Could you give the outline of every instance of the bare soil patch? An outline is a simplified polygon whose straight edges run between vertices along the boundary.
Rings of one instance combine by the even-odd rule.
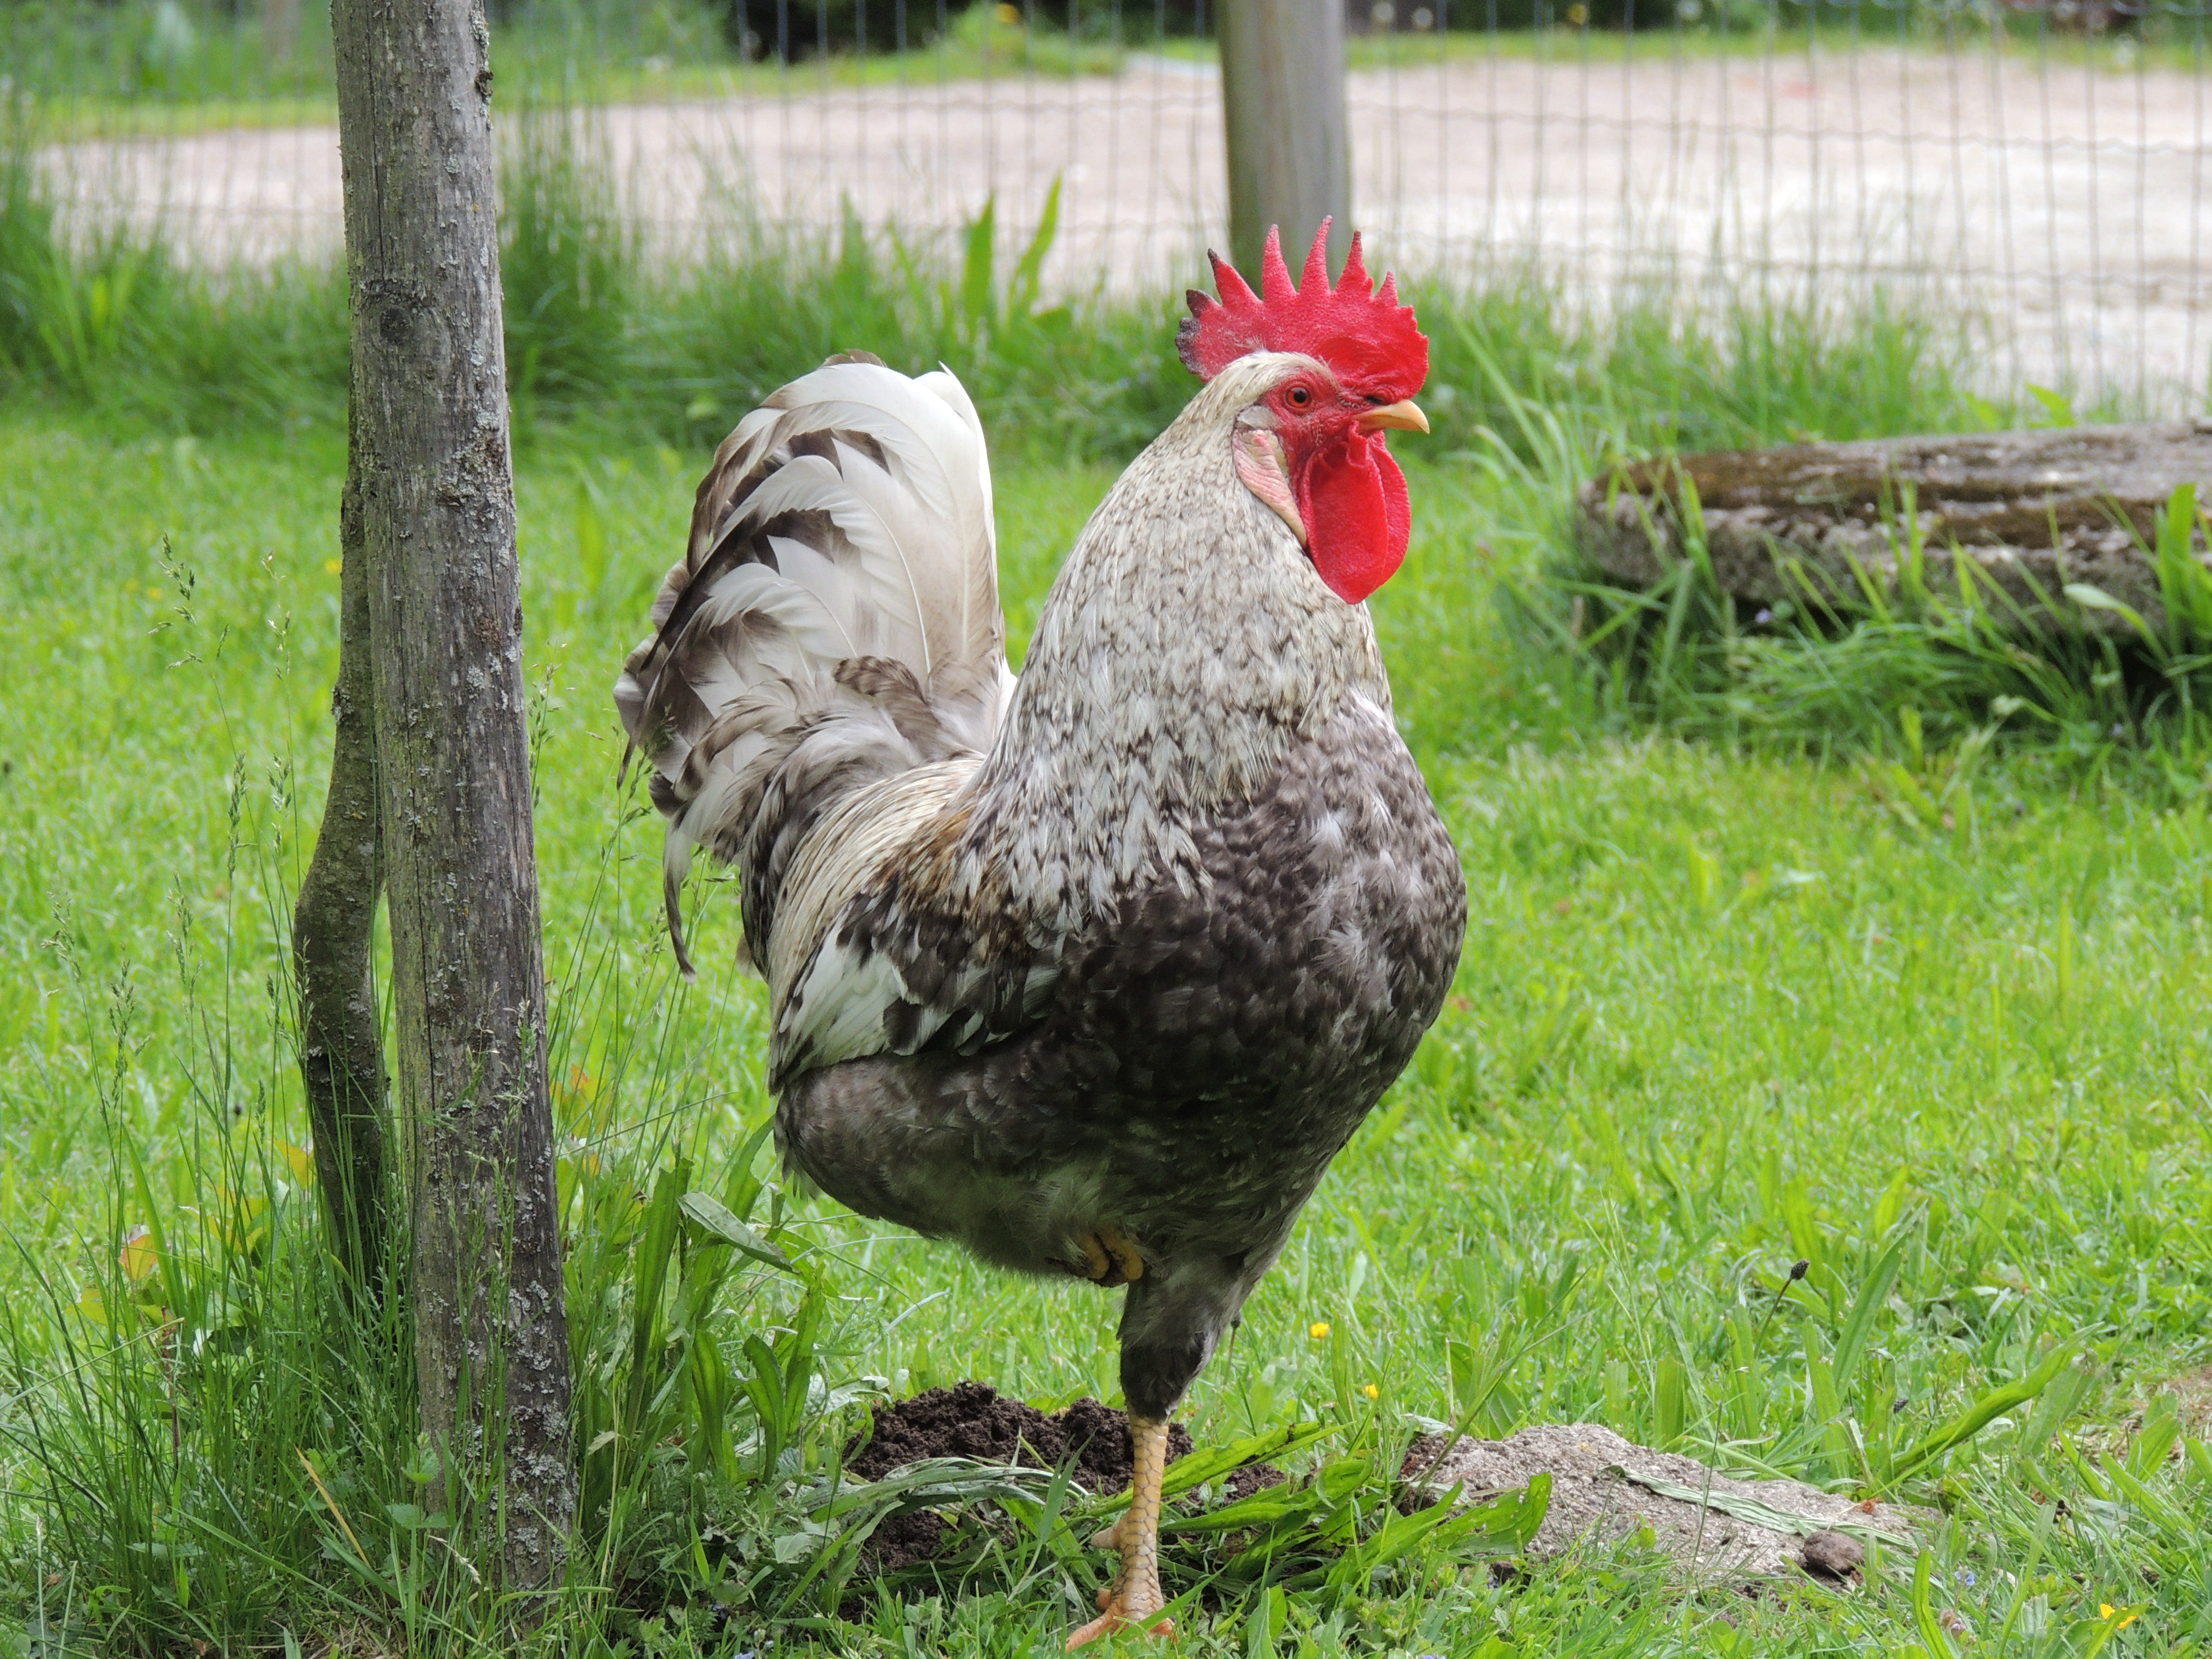
[[[1072,1461],[1073,1478],[1089,1492],[1103,1496],[1126,1489],[1132,1476],[1134,1455],[1125,1414],[1086,1396],[1053,1413],[1000,1395],[981,1382],[963,1381],[949,1389],[934,1389],[876,1413],[870,1431],[848,1448],[846,1468],[854,1476],[872,1481],[924,1459],[954,1456],[1053,1468]],[[869,1540],[873,1569],[880,1574],[927,1563],[944,1553],[950,1529],[936,1514],[922,1510],[885,1522]],[[1188,1431],[1177,1425],[1170,1430],[1170,1462],[1193,1449]]]
[[[1133,1475],[1133,1447],[1125,1414],[1086,1396],[1050,1414],[1026,1402],[1005,1397],[981,1382],[964,1381],[949,1389],[934,1389],[876,1413],[870,1431],[847,1449],[846,1468],[857,1478],[874,1481],[918,1461],[950,1455],[1051,1468],[1072,1462],[1073,1478],[1092,1495],[1110,1495],[1126,1489]],[[873,1571],[881,1574],[927,1563],[944,1553],[951,1530],[939,1516],[925,1510],[896,1518],[879,1528],[869,1541]],[[1255,1463],[1228,1476],[1224,1502],[1236,1502],[1288,1478],[1273,1465]],[[1168,1458],[1170,1464],[1194,1449],[1188,1431],[1177,1424],[1170,1427]]]
[[[2212,1432],[2212,1365],[2172,1378],[2162,1391],[2171,1391],[2178,1397],[2185,1432],[2197,1438]]]
[[[964,1381],[950,1389],[933,1389],[876,1413],[871,1433],[848,1449],[846,1466],[850,1474],[871,1481],[920,1460],[950,1455],[1054,1468],[1073,1458],[1074,1478],[1090,1492],[1103,1496],[1127,1487],[1133,1468],[1132,1442],[1124,1414],[1086,1396],[1053,1413],[1001,1395],[981,1382]],[[1177,1425],[1170,1430],[1169,1462],[1188,1453],[1194,1445],[1187,1431]]]
[[[1431,1501],[1457,1484],[1463,1503],[1476,1503],[1548,1474],[1553,1482],[1550,1507],[1528,1552],[1539,1559],[1559,1555],[1583,1543],[1609,1545],[1638,1539],[1700,1575],[1737,1583],[1805,1575],[1832,1584],[1854,1583],[1863,1571],[1866,1539],[1881,1538],[1907,1557],[1931,1519],[1919,1510],[1887,1503],[1862,1503],[1789,1480],[1742,1480],[1722,1475],[1692,1458],[1634,1445],[1603,1425],[1583,1424],[1535,1425],[1503,1441],[1467,1439],[1448,1448],[1442,1436],[1415,1443],[1404,1471],[1409,1485]]]

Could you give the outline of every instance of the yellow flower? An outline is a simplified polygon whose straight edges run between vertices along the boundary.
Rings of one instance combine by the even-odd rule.
[[[572,1128],[593,1127],[594,1108],[599,1104],[599,1085],[596,1078],[580,1065],[572,1065],[565,1079],[555,1081],[551,1086],[552,1101],[563,1124]]]
[[[1379,1387],[1371,1382],[1363,1386],[1361,1392],[1367,1399],[1373,1400],[1379,1397]]]
[[[326,559],[324,564],[325,573],[334,575],[338,574],[342,572],[342,560],[336,558]]]
[[[157,1264],[157,1252],[149,1226],[140,1224],[126,1235],[118,1255],[118,1263],[131,1283],[135,1285],[142,1283],[152,1274]]]
[[[2115,1631],[2124,1629],[2140,1617],[2136,1611],[2130,1611],[2119,1618],[2117,1624],[2113,1627]],[[2100,1618],[2108,1621],[2112,1620],[2117,1610],[2110,1604],[2100,1603]]]
[[[1316,1340],[1325,1340],[1329,1334],[1331,1328],[1328,1322],[1316,1321],[1309,1327],[1309,1338]]]

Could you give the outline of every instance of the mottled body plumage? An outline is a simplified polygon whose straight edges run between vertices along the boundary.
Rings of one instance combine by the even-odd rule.
[[[1365,610],[1332,593],[1288,521],[1239,479],[1238,445],[1267,428],[1259,402],[1315,360],[1263,353],[1230,362],[1117,483],[1077,542],[1043,610],[1022,676],[1004,708],[975,695],[993,666],[988,651],[970,653],[946,694],[965,700],[941,717],[936,682],[893,657],[819,665],[783,676],[815,688],[760,744],[725,745],[742,781],[700,767],[701,735],[731,722],[709,696],[662,691],[667,665],[730,659],[725,647],[668,635],[685,600],[663,595],[661,635],[633,655],[624,715],[664,781],[678,748],[678,832],[737,860],[744,874],[748,942],[770,977],[778,1133],[787,1159],[840,1201],[1030,1273],[1075,1269],[1087,1235],[1116,1228],[1143,1253],[1123,1315],[1123,1382],[1133,1413],[1164,1419],[1274,1256],[1328,1162],[1409,1058],[1446,994],[1464,937],[1465,890],[1455,851],[1391,720],[1389,685]],[[639,709],[677,711],[665,731]]]
[[[1081,1259],[1080,1238],[1110,1225],[1138,1240],[1146,1264],[1125,1306],[1123,1383],[1133,1411],[1164,1417],[1275,1255],[1330,1159],[1407,1060],[1447,991],[1463,933],[1465,897],[1455,852],[1382,709],[1354,692],[1316,736],[1291,743],[1264,786],[1231,808],[1204,813],[1192,827],[1188,866],[1136,881],[1057,945],[1057,975],[1030,1024],[976,1054],[876,1054],[805,1073],[786,1089],[778,1121],[788,1156],[835,1198],[864,1212],[961,1242],[994,1264],[1030,1272],[1063,1271]]]

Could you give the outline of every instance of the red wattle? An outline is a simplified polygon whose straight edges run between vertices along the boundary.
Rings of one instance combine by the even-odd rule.
[[[1298,473],[1297,489],[1299,513],[1307,531],[1310,556],[1326,585],[1347,603],[1358,604],[1385,583],[1402,563],[1409,538],[1410,513],[1405,478],[1381,441],[1353,433],[1342,443],[1316,454]]]
[[[1389,574],[1393,574],[1406,555],[1410,536],[1410,503],[1405,477],[1384,446],[1382,439],[1377,435],[1370,447],[1383,489],[1388,530],[1388,545],[1393,550]]]

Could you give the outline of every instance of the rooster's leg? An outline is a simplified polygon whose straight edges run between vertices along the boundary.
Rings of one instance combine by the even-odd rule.
[[[1167,1421],[1129,1419],[1134,1458],[1129,1505],[1120,1522],[1097,1541],[1109,1541],[1120,1552],[1121,1570],[1111,1588],[1101,1595],[1102,1615],[1071,1633],[1066,1647],[1071,1651],[1112,1632],[1139,1627],[1163,1637],[1173,1633],[1172,1622],[1154,1617],[1165,1605],[1158,1571],[1158,1535],[1168,1440]]]

